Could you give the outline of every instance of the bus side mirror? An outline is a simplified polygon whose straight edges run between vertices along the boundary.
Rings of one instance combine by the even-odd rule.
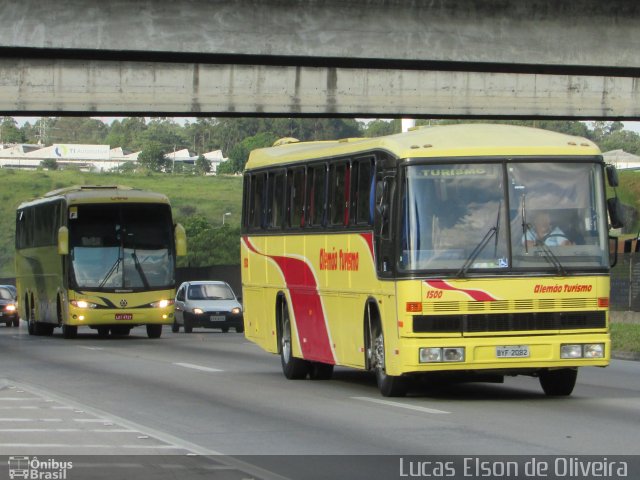
[[[67,227],[61,226],[58,231],[58,255],[69,255],[69,232]]]
[[[176,249],[176,256],[187,256],[187,243],[186,232],[183,226],[179,223],[175,225],[174,232],[175,241]]]
[[[618,254],[618,237],[610,236],[609,237],[609,249],[610,267],[613,268],[617,264]]]
[[[614,165],[608,165],[605,167],[606,173],[606,174],[609,186],[614,187],[620,186],[619,185],[619,181],[618,174],[617,170]]]
[[[616,229],[623,227],[622,216],[622,207],[618,197],[615,197],[607,199],[607,206],[610,222],[611,228]]]

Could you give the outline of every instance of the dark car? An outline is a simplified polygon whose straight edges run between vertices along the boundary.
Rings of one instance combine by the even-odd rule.
[[[220,329],[224,332],[228,332],[230,328],[235,328],[236,332],[244,332],[242,307],[232,289],[225,281],[194,281],[182,283],[177,292],[175,302],[175,317],[172,332],[178,332],[183,325],[185,333],[190,333],[194,327],[211,328]]]
[[[18,328],[19,324],[19,315],[17,305],[16,294],[14,289],[7,286],[0,286],[0,322],[4,322],[7,327],[13,326]]]

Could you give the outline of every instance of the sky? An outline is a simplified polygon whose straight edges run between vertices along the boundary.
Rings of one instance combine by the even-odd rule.
[[[633,131],[640,134],[640,122],[636,122],[632,121],[626,122],[626,120],[623,124],[625,129]],[[16,117],[15,118],[19,126],[25,125],[23,124],[27,122],[32,124],[36,122],[40,117]],[[176,123],[183,124],[187,122],[194,123],[197,119],[194,117],[173,117]],[[126,117],[92,117],[100,120],[104,123],[109,124],[116,119],[120,120]]]

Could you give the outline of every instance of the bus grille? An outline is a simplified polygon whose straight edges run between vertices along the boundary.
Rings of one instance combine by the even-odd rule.
[[[606,328],[606,311],[575,311],[573,312],[538,312],[516,313],[481,314],[445,315],[422,315],[413,317],[413,333],[467,333],[490,332],[520,331],[559,330]]]
[[[521,310],[542,310],[569,309],[584,310],[598,307],[597,298],[550,298],[548,299],[528,299],[508,300],[486,301],[452,301],[430,302],[423,302],[422,307],[422,312],[458,312],[462,311],[477,312],[489,312]]]

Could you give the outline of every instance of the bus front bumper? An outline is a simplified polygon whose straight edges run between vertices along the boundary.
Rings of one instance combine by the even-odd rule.
[[[127,311],[121,311],[110,309],[81,309],[70,306],[69,313],[66,324],[80,326],[121,325],[128,325],[133,326],[147,324],[172,324],[174,320],[174,307],[160,308],[152,308],[138,309]]]
[[[535,370],[589,366],[608,366],[610,358],[610,337],[608,333],[584,333],[568,334],[564,331],[562,335],[542,335],[520,336],[435,338],[400,338],[397,347],[388,353],[387,372],[391,375],[443,371],[498,371],[507,375],[510,372],[519,373],[525,370]]]

